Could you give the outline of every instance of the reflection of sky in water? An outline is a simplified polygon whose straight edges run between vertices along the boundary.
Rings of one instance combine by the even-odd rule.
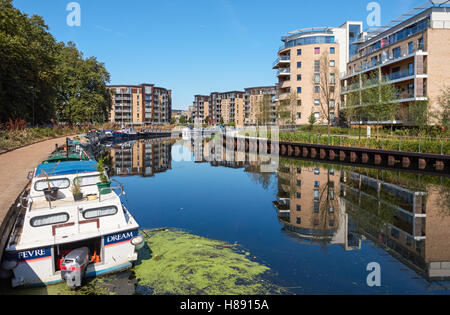
[[[195,234],[232,243],[238,242],[278,274],[277,281],[295,293],[432,293],[449,293],[450,282],[429,282],[369,239],[370,233],[349,233],[355,224],[351,215],[342,210],[341,203],[333,204],[332,222],[333,228],[323,227],[332,230],[332,237],[322,241],[317,237],[312,240],[301,233],[316,228],[314,220],[307,217],[309,212],[313,214],[313,203],[309,206],[307,202],[315,197],[313,191],[315,181],[320,181],[323,187],[326,180],[334,182],[334,195],[338,200],[342,179],[339,165],[332,165],[336,172],[330,176],[324,165],[320,165],[320,175],[314,174],[317,166],[313,164],[301,167],[302,177],[297,176],[297,167],[280,160],[279,174],[260,174],[251,166],[233,168],[229,165],[213,167],[210,162],[195,163],[192,154],[193,147],[187,142],[175,144],[171,149],[172,160],[165,169],[160,155],[167,153],[159,148],[150,156],[161,172],[152,177],[132,176],[116,178],[125,185],[127,194],[126,203],[143,228],[175,227],[185,229]],[[366,268],[371,261],[381,264],[381,288],[371,288],[367,286],[366,279],[369,273]],[[286,189],[296,190],[301,178],[301,198],[289,191],[291,206],[281,214],[274,205]],[[449,257],[448,240],[432,244]],[[301,209],[302,223],[294,221],[298,214],[295,208],[300,199],[305,199]],[[400,216],[398,226],[408,230],[408,218],[402,221]],[[376,222],[376,218],[356,218],[362,222]],[[344,235],[350,235],[359,239],[350,239]],[[318,212],[324,206],[321,200]],[[432,220],[434,212],[426,219]],[[388,238],[381,239],[384,243],[388,242]],[[427,178],[421,177],[423,183]]]

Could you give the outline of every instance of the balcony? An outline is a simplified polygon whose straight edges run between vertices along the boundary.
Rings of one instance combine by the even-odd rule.
[[[280,76],[289,76],[291,75],[290,70],[290,68],[281,68],[283,69],[279,69],[277,72],[277,76],[279,77]]]
[[[342,75],[343,80],[344,79],[366,72],[373,70],[379,67],[382,67],[393,64],[400,61],[410,58],[412,58],[417,55],[428,55],[428,53],[423,51],[421,47],[418,48],[416,44],[414,46],[408,49],[402,49],[390,54],[388,50],[381,53],[381,60],[377,59],[370,62],[363,62],[361,66],[356,66],[350,71],[348,71]]]
[[[290,56],[279,56],[281,57],[277,58],[273,64],[273,69],[279,68],[278,67],[279,65],[283,65],[290,64],[291,60]]]
[[[404,70],[396,72],[389,74],[383,75],[383,81],[392,83],[404,80],[405,78],[410,79],[412,79],[414,76],[414,71],[411,71],[407,69],[405,70]]]

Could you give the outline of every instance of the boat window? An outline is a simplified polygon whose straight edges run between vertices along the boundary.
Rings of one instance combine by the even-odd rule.
[[[49,182],[46,180],[40,180],[35,183],[34,188],[37,191],[43,191],[43,190],[48,188],[50,182],[50,187],[56,187],[62,189],[68,188],[70,185],[70,180],[66,178],[61,178],[59,179],[50,179]]]
[[[83,217],[86,219],[89,219],[107,216],[115,215],[118,211],[117,207],[113,206],[107,206],[109,207],[105,207],[92,209],[85,210],[83,213]]]
[[[32,227],[38,227],[50,225],[59,224],[64,223],[68,221],[70,217],[68,213],[57,213],[59,214],[55,214],[43,216],[39,216],[35,217],[30,220],[30,223]]]
[[[89,186],[93,186],[100,182],[101,182],[99,176],[97,175],[90,175],[92,176],[88,176],[78,177],[74,180],[79,182],[81,187]]]

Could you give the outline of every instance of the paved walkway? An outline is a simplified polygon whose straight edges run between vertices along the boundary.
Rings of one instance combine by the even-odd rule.
[[[27,178],[28,172],[32,171],[35,167],[49,156],[55,149],[55,144],[62,146],[65,142],[66,137],[62,137],[38,143],[22,148],[0,155],[0,227],[10,208],[29,181]]]

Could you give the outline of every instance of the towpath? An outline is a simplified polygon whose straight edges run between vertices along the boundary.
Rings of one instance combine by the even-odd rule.
[[[62,137],[41,142],[2,154],[0,154],[0,233],[7,233],[4,222],[9,210],[19,195],[24,189],[29,181],[27,178],[28,173],[33,170],[40,163],[48,157],[52,153],[55,148],[55,144],[62,146],[65,142],[66,137]],[[0,238],[4,239],[5,235],[0,235]],[[0,254],[2,250],[2,244],[0,244]]]

